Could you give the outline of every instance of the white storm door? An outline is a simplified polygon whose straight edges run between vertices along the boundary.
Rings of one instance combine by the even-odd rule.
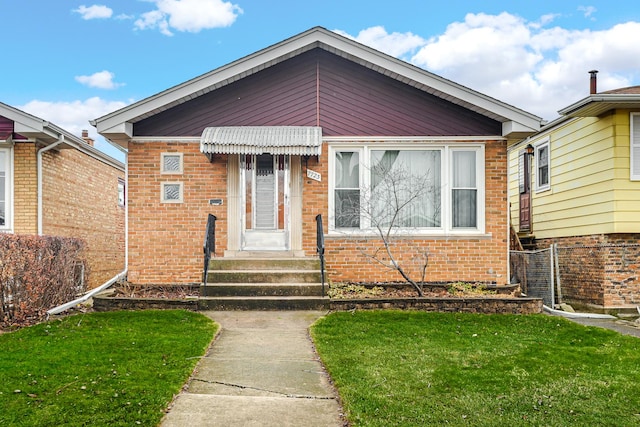
[[[243,217],[242,250],[288,250],[290,246],[289,241],[289,156],[276,156],[269,154],[243,155],[241,159],[241,178],[243,186],[243,196],[244,202]]]

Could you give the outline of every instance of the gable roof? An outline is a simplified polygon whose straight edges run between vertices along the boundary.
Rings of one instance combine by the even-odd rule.
[[[16,108],[0,102],[0,116],[7,118],[13,122],[13,132],[7,136],[10,138],[13,134],[17,134],[26,138],[36,140],[46,145],[54,143],[58,141],[62,141],[61,148],[74,148],[103,162],[119,169],[124,170],[124,164],[99,150],[86,143],[82,138],[78,137],[50,122],[25,112]]]
[[[89,122],[104,136],[114,142],[124,145],[133,134],[133,125],[139,121],[267,68],[315,48],[320,48],[419,89],[450,102],[500,122],[503,128],[502,135],[511,138],[526,137],[539,129],[542,119],[534,115],[458,84],[330,31],[319,26],[309,30],[164,91]]]

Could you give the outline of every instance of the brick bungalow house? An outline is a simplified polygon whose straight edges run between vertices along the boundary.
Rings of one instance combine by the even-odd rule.
[[[508,282],[507,146],[539,130],[540,118],[327,30],[319,26],[90,122],[103,137],[128,150],[129,281],[138,284],[199,283],[202,277],[202,245],[208,213],[217,216],[215,257],[258,257],[276,250],[293,257],[313,257],[316,252],[316,215],[322,214],[328,276],[331,281],[373,282],[402,280],[398,273],[374,263],[362,254],[380,247],[380,239],[372,231],[372,217],[352,211],[365,206],[365,194],[381,196],[373,191],[380,179],[375,169],[382,164],[409,177],[421,170],[429,175],[429,184],[418,198],[411,202],[409,212],[396,229],[395,249],[400,261],[412,266],[408,255],[417,248],[431,256],[426,281],[443,282],[462,280],[504,284]]]
[[[47,121],[0,102],[0,232],[7,233],[49,235],[80,238],[87,243],[88,288],[94,288],[123,271],[125,263],[125,218],[124,195],[125,165],[93,147],[93,141],[85,135],[84,140]]]

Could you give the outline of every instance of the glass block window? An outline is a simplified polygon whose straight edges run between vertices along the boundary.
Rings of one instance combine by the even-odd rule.
[[[183,174],[183,153],[161,153],[161,173],[166,174]]]
[[[163,182],[161,185],[161,201],[164,203],[183,203],[183,183],[179,182]]]

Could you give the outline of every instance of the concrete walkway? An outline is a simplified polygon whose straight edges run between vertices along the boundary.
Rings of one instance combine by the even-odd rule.
[[[220,335],[205,357],[197,365],[195,374],[184,391],[177,397],[161,425],[165,427],[180,426],[290,426],[321,427],[342,426],[341,409],[336,395],[330,384],[308,336],[308,327],[325,313],[310,311],[285,312],[281,311],[220,311],[222,312],[203,312],[221,325]]]

